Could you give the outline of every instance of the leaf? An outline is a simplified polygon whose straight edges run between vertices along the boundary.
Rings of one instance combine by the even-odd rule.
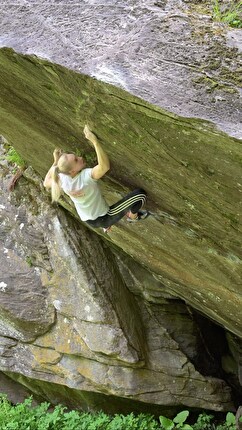
[[[164,428],[166,430],[171,430],[174,428],[174,424],[173,421],[163,416],[159,416],[159,419],[161,424]]]
[[[228,426],[235,425],[236,421],[235,416],[233,413],[229,412],[228,412],[226,416],[226,423]]]
[[[177,414],[177,415],[173,420],[173,422],[181,425],[182,424],[185,422],[189,414],[189,411],[185,410],[181,412]]]
[[[182,424],[181,430],[193,430],[193,426],[192,428],[189,424],[184,424],[183,426]]]

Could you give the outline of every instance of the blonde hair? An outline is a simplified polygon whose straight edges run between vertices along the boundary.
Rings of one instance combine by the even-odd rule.
[[[59,199],[61,195],[62,190],[60,184],[59,172],[68,175],[70,172],[72,168],[72,163],[68,160],[67,155],[68,154],[62,154],[59,159],[56,166],[53,167],[52,178],[51,188],[51,192],[52,202],[57,202]]]

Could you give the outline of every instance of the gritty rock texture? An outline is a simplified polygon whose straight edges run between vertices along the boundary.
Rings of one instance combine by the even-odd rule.
[[[120,87],[145,100],[183,116],[203,118],[211,120],[230,135],[242,138],[241,113],[241,29],[231,29],[226,25],[213,20],[213,5],[211,1],[160,0],[112,1],[93,0],[78,2],[61,0],[57,1],[2,0],[0,7],[1,20],[0,37],[0,46],[12,47],[19,52],[36,55]]]
[[[33,395],[33,390],[29,390],[21,384],[11,378],[10,378],[2,373],[0,373],[0,388],[1,394],[3,393],[7,395],[8,399],[14,404],[18,403],[23,402],[25,398],[30,397],[28,396]],[[45,401],[44,397],[39,396],[38,398],[39,402],[40,400]],[[33,405],[37,405],[37,400],[36,402],[33,398]],[[2,345],[2,340],[1,342],[1,347]]]
[[[36,57],[20,55],[10,49],[0,49],[0,132],[35,170],[28,168],[13,194],[8,194],[9,168],[4,158],[1,162],[0,219],[0,371],[1,391],[10,392],[16,381],[41,398],[79,408],[101,409],[111,412],[131,410],[167,410],[171,413],[185,407],[233,411],[230,385],[235,393],[241,393],[241,355],[242,351],[241,286],[242,264],[241,241],[241,142],[218,131],[211,123],[176,116],[159,107],[187,116],[210,119],[231,136],[241,137],[241,32],[212,21],[210,2],[182,1],[90,2],[37,2],[18,0],[12,2],[3,0],[0,6],[1,17],[0,44],[28,54],[35,54],[80,72],[76,73]],[[150,215],[144,222],[130,225],[122,219],[105,238],[99,230],[93,232],[80,222],[70,201],[62,199],[61,204],[66,210],[52,206],[40,182],[52,160],[52,152],[55,147],[84,154],[90,167],[95,163],[94,151],[84,139],[82,131],[86,122],[96,132],[111,160],[112,169],[102,182],[102,191],[110,204],[138,185],[147,190]],[[112,86],[91,78],[87,74],[116,85]]]
[[[131,270],[131,260],[109,247],[94,233],[76,221],[60,208],[50,207],[39,178],[30,167],[26,170],[15,191],[10,195],[6,192],[10,177],[5,166],[1,173],[1,214],[5,216],[1,224],[2,231],[8,231],[9,235],[0,234],[3,250],[1,254],[1,267],[7,265],[9,259],[15,263],[15,277],[3,271],[5,287],[1,292],[0,367],[2,372],[39,396],[55,403],[59,401],[73,407],[97,409],[101,407],[107,411],[142,410],[150,404],[171,412],[184,405],[194,408],[202,408],[220,410],[234,410],[230,387],[210,370],[206,376],[199,369],[203,360],[212,359],[205,349],[201,354],[203,339],[196,319],[183,302],[160,292],[157,304],[155,290],[163,289],[156,280],[152,281],[149,273],[141,269],[143,281],[137,277],[138,265]],[[31,306],[30,297],[26,294],[16,303],[9,322],[9,310],[14,292],[19,293],[18,279],[20,271],[24,274],[28,271],[28,280],[25,284],[25,290],[39,295],[39,307],[30,313],[23,311],[23,303],[26,308]],[[38,320],[40,314],[43,318],[38,324],[39,331],[32,331],[34,314]],[[142,295],[146,285],[151,287],[146,299]],[[8,327],[19,327],[15,332]],[[10,391],[8,382],[5,391]],[[41,299],[44,291],[45,302]]]
[[[9,195],[7,188],[10,179],[5,159],[2,163],[1,190],[1,322],[0,331],[1,341],[0,369],[8,376],[53,402],[60,401],[86,408],[104,406],[108,397],[111,411],[117,406],[117,399],[121,398],[120,411],[128,408],[140,410],[146,405],[173,410],[186,407],[233,411],[230,388],[224,379],[222,364],[227,375],[233,375],[232,386],[239,390],[241,377],[241,242],[241,142],[217,131],[207,122],[181,118],[163,111],[119,89],[33,57],[20,55],[9,49],[2,49],[0,53],[1,133],[41,176],[28,167],[13,194]],[[86,121],[96,132],[111,160],[112,168],[101,185],[108,202],[112,203],[133,187],[141,186],[147,190],[150,215],[144,222],[131,225],[124,220],[120,221],[106,237],[101,230],[92,231],[79,221],[71,203],[64,198],[60,203],[65,209],[51,207],[49,196],[43,189],[41,180],[52,161],[52,151],[57,145],[65,150],[83,152],[90,166],[95,163],[94,151],[84,139],[82,130]],[[234,334],[226,339],[223,330],[220,343],[215,344],[220,335],[199,319],[196,309]],[[75,400],[70,400],[72,389]],[[227,350],[220,348],[223,343]]]
[[[241,293],[242,257],[241,252],[241,165],[242,153],[241,142],[213,129],[210,123],[180,118],[163,111],[121,90],[32,57],[21,56],[10,50],[0,50],[0,90],[2,95],[1,118],[1,132],[43,177],[52,162],[52,152],[57,145],[67,151],[77,151],[85,154],[88,163],[94,165],[93,150],[84,139],[82,130],[86,121],[95,130],[110,158],[112,167],[110,173],[102,183],[104,193],[109,203],[114,202],[130,189],[139,186],[148,192],[148,207],[152,214],[144,223],[129,226],[123,219],[105,239],[148,269],[170,295],[184,299],[190,305],[238,336],[242,334]],[[66,208],[74,213],[73,207],[63,202]],[[101,229],[96,233],[103,234]]]
[[[27,263],[22,260],[21,255],[21,251],[23,244],[21,238],[18,242],[18,235],[23,236],[21,231],[24,226],[23,219],[20,212],[17,217],[5,205],[1,205],[0,219],[1,225],[0,229],[1,239],[0,257],[1,265],[0,300],[1,315],[0,320],[1,332],[4,336],[17,338],[24,341],[33,340],[37,336],[47,331],[54,322],[54,309],[49,306],[46,301],[47,289],[42,287],[38,274],[34,269],[30,269]],[[36,234],[30,226],[27,239],[35,246],[35,242]],[[6,221],[6,219],[11,221],[14,231]],[[19,252],[14,252],[15,247],[19,248]],[[36,249],[35,247],[35,252],[43,251]]]

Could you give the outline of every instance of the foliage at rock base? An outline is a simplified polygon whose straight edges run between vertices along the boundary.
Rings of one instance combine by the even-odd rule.
[[[178,414],[172,420],[162,416],[159,417],[159,422],[151,415],[142,414],[136,415],[132,413],[128,415],[120,415],[110,416],[102,412],[94,414],[83,412],[79,412],[74,410],[67,412],[66,408],[61,405],[56,406],[55,408],[50,410],[50,403],[44,402],[37,406],[32,407],[32,398],[25,399],[25,401],[14,406],[9,402],[6,396],[0,394],[0,425],[1,430],[136,430],[170,430],[174,429],[187,430],[236,430],[235,423],[235,415],[229,412],[226,416],[225,422],[217,425],[213,423],[213,416],[205,413],[199,415],[195,423],[191,424],[185,423],[190,411],[182,411]]]

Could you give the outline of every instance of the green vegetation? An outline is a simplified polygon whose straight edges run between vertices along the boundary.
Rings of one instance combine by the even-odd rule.
[[[27,264],[31,267],[33,266],[33,262],[31,257],[29,256],[27,256],[26,259]]]
[[[97,160],[96,156],[95,151],[91,150],[91,151],[89,150],[85,151],[85,154],[80,148],[76,148],[73,152],[74,152],[76,156],[80,156],[84,158],[87,164],[87,165],[91,165],[96,164]]]
[[[18,154],[14,148],[10,146],[7,153],[6,157],[7,161],[21,168],[23,168],[27,165],[26,164],[22,157]]]
[[[176,415],[176,417],[172,420],[171,420],[163,416],[161,416],[159,417],[161,425],[162,425],[162,429],[168,430],[177,429],[186,430],[190,430],[194,429],[191,426],[191,425],[185,423],[186,420],[189,414],[189,412],[185,410]]]
[[[49,411],[50,404],[46,402],[42,403],[36,407],[32,407],[32,398],[28,398],[22,403],[13,406],[8,400],[6,395],[0,394],[0,426],[1,430],[170,430],[174,429],[187,430],[236,430],[234,414],[229,412],[226,417],[225,423],[216,425],[212,423],[213,415],[207,415],[206,413],[200,414],[195,424],[190,425],[185,423],[189,415],[189,411],[182,411],[172,420],[162,416],[159,417],[160,423],[152,416],[143,414],[136,416],[132,413],[125,416],[121,414],[112,417],[102,412],[96,413],[91,413],[74,411],[66,412],[66,408],[60,405],[56,406],[53,411]]]
[[[237,1],[235,0],[231,2],[224,6],[224,2],[222,2],[219,0],[214,0],[213,7],[213,16],[214,20],[225,23],[232,27],[237,28],[242,28],[242,1]]]
[[[216,426],[212,423],[211,422],[213,418],[213,415],[208,415],[204,413],[200,415],[199,416],[196,424],[194,425],[193,426],[193,430],[203,430],[201,429],[208,430],[235,430],[236,428],[236,421],[234,413],[228,412],[226,416],[226,418],[225,422],[217,425]],[[240,417],[239,421],[241,422],[242,420]]]

